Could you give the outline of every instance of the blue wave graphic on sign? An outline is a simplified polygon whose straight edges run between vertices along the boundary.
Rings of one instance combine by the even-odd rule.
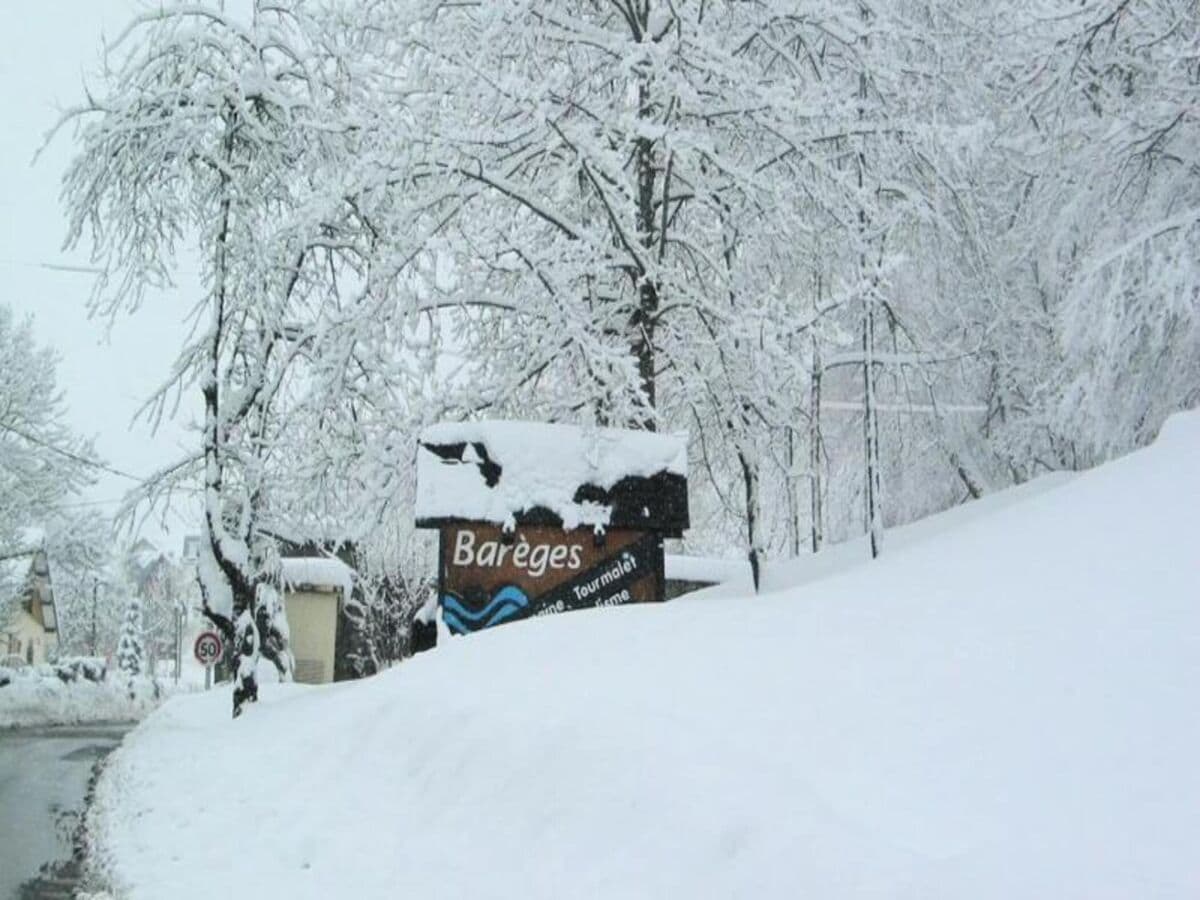
[[[529,598],[519,587],[507,585],[497,591],[489,602],[481,609],[476,611],[470,609],[462,603],[461,599],[453,594],[446,594],[442,596],[443,618],[452,633],[461,634],[478,630],[503,622],[524,611],[529,603]]]

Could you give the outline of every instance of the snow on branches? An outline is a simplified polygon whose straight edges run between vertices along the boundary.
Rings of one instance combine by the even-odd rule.
[[[1185,0],[1089,0],[1048,21],[1038,3],[928,5],[661,0],[325,3],[251,1],[237,14],[216,2],[166,6],[140,14],[108,49],[105,78],[65,120],[75,125],[78,154],[65,179],[72,242],[90,241],[103,276],[92,305],[100,315],[135,309],[185,250],[202,270],[190,338],[145,412],[156,421],[175,390],[198,390],[205,412],[195,451],[151,480],[139,498],[153,502],[186,487],[202,491],[208,546],[202,560],[207,611],[246,660],[238,696],[253,697],[252,671],[260,653],[288,671],[287,635],[274,601],[280,539],[355,548],[365,583],[418,584],[428,548],[411,533],[416,435],[434,421],[505,417],[690,433],[692,549],[746,554],[752,564],[870,531],[877,552],[883,529],[1044,469],[1085,464],[1147,439],[1170,410],[1197,402],[1197,208],[1195,92],[1197,9]]]

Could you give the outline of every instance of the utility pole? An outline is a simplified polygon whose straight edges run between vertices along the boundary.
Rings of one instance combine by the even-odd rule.
[[[175,635],[175,649],[174,682],[179,683],[181,675],[183,611],[178,601],[173,601],[172,606],[174,613]]]
[[[93,576],[92,608],[91,609],[91,655],[94,659],[97,654],[98,637],[97,616],[98,576]]]

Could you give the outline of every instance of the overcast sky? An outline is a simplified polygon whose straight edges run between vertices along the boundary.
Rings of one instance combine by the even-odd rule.
[[[88,265],[87,253],[63,254],[65,220],[59,200],[60,177],[73,151],[70,133],[61,134],[34,166],[31,160],[62,109],[80,102],[84,80],[98,69],[103,36],[115,37],[140,5],[130,0],[43,0],[37,3],[6,2],[0,39],[0,298],[20,314],[31,313],[40,343],[55,346],[61,357],[57,375],[66,399],[70,424],[81,434],[95,437],[99,454],[114,467],[141,475],[173,461],[194,437],[185,430],[186,422],[167,423],[156,436],[144,425],[131,423],[139,407],[163,379],[186,332],[184,320],[189,304],[190,288],[152,297],[135,316],[119,319],[112,330],[87,317],[86,304],[93,276],[51,267]],[[105,474],[87,496],[87,501],[111,512],[130,482]],[[167,533],[154,526],[149,535],[166,549],[178,550],[184,532],[199,530],[173,513]]]

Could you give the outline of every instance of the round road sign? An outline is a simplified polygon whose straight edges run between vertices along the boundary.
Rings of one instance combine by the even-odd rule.
[[[223,643],[219,634],[212,631],[206,631],[198,635],[194,644],[194,655],[198,662],[207,667],[213,666],[221,659],[223,652]]]

